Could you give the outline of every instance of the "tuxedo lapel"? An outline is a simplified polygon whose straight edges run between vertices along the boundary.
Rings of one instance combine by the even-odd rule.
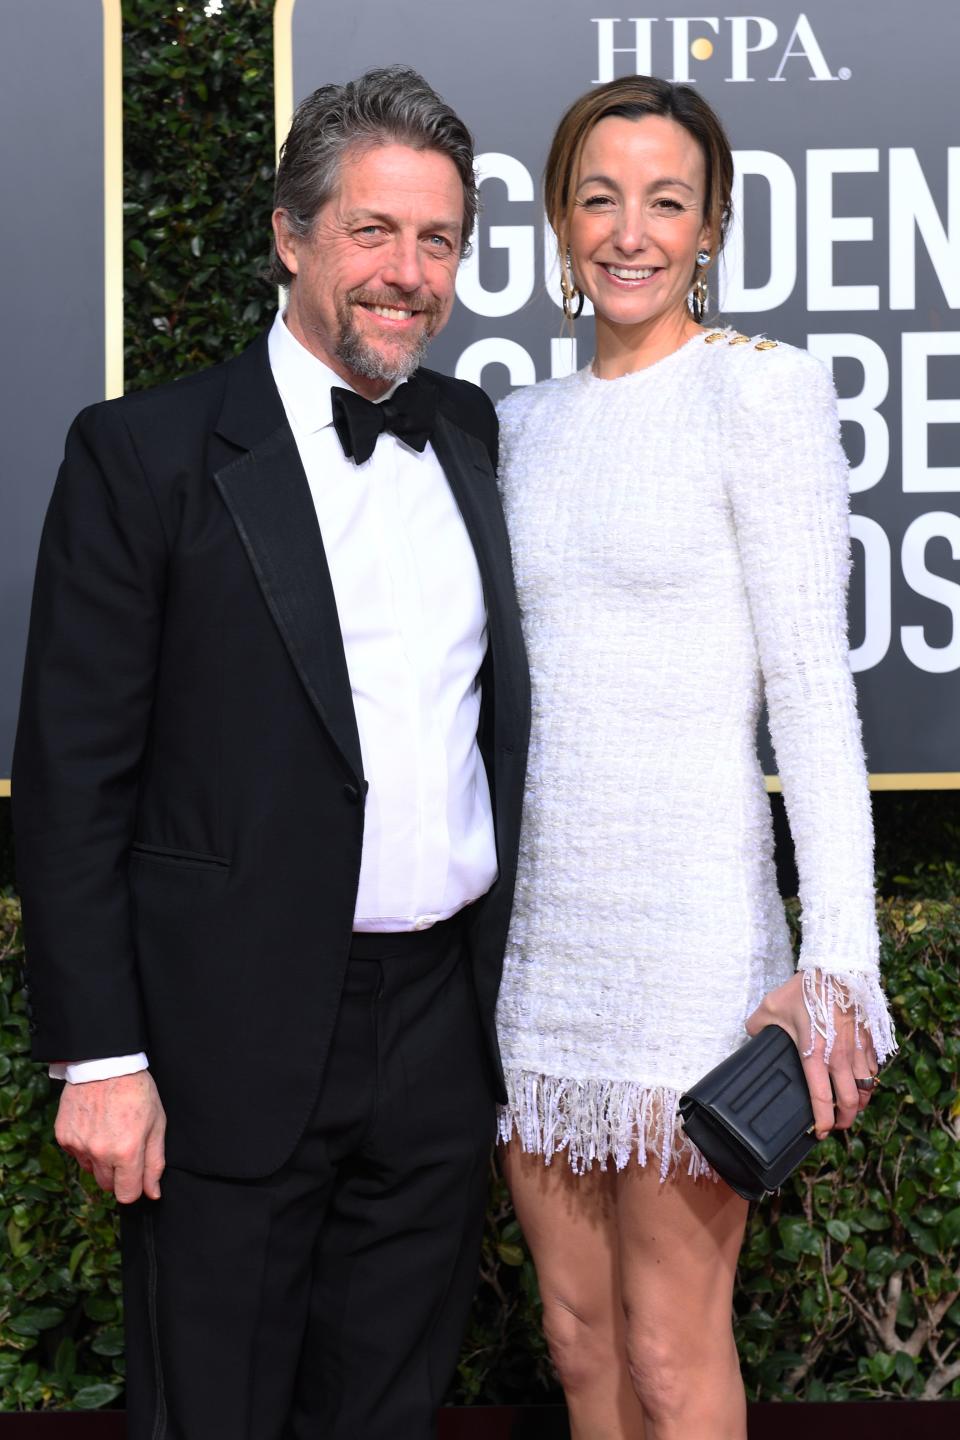
[[[466,526],[479,567],[487,609],[490,646],[496,674],[496,719],[498,742],[510,750],[525,733],[525,717],[529,703],[526,659],[515,596],[508,539],[489,455],[483,443],[439,413],[431,440]]]
[[[233,519],[265,599],[310,700],[356,781],[362,785],[362,757],[335,597],[317,517],[306,476],[270,370],[265,335],[232,363],[217,432],[222,463],[215,465],[214,480]],[[495,714],[497,743],[508,749],[523,742],[528,704],[527,669],[509,559],[509,544],[489,456],[482,442],[439,412],[431,440],[462,516],[474,550],[484,590],[497,695]]]
[[[311,703],[358,784],[363,785],[361,751],[334,592],[317,517],[304,470],[270,370],[265,337],[238,359],[231,371],[217,434],[243,452],[215,468],[214,480],[233,519],[266,602]]]

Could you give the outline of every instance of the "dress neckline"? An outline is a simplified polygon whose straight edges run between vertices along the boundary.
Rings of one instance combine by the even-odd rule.
[[[592,358],[579,373],[586,383],[598,387],[612,386],[624,382],[637,382],[643,378],[662,374],[688,352],[707,342],[709,337],[729,334],[733,332],[729,326],[716,326],[702,329],[697,333],[691,336],[673,351],[648,365],[616,377],[604,378],[596,375],[592,368],[593,362]]]

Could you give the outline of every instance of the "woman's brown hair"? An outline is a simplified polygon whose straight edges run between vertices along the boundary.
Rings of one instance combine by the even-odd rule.
[[[637,120],[649,115],[665,116],[677,122],[697,141],[704,156],[706,172],[705,217],[712,235],[711,264],[715,262],[723,247],[731,217],[731,194],[733,179],[733,160],[730,145],[720,120],[707,102],[692,87],[641,74],[618,78],[592,89],[573,103],[562,118],[553,139],[544,174],[544,190],[547,215],[557,237],[561,262],[566,252],[581,156],[587,137],[599,120],[614,116]]]

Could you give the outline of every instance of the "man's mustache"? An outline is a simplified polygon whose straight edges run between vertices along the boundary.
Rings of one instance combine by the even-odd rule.
[[[410,293],[397,290],[386,289],[376,292],[361,288],[348,293],[347,299],[350,304],[404,309],[425,315],[429,318],[441,315],[442,307],[435,297],[428,294]]]

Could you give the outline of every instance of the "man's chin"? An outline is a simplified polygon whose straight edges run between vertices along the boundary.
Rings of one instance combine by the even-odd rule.
[[[430,337],[425,332],[404,344],[372,344],[356,336],[345,337],[338,350],[338,358],[351,370],[367,379],[386,381],[392,383],[408,379],[424,360]]]

